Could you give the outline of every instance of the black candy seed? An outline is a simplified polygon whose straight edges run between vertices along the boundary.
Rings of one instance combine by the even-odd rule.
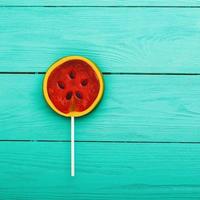
[[[78,91],[76,93],[77,98],[82,99],[83,98],[82,94]]]
[[[72,71],[69,73],[69,77],[72,79],[76,78],[75,77],[75,73],[76,72]]]
[[[57,83],[59,87],[59,88],[64,89],[65,88],[65,84],[63,82],[59,81],[57,82],[59,83]]]
[[[71,91],[67,93],[66,98],[68,100],[70,100],[72,96],[72,92]]]
[[[88,82],[87,79],[85,79],[81,81],[81,85],[84,86],[86,86]]]

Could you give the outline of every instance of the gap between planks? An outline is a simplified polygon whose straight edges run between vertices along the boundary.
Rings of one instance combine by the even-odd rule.
[[[134,72],[102,72],[103,75],[146,75],[163,76],[199,76],[200,74],[200,73],[150,73]],[[47,72],[0,72],[0,75],[4,75],[4,74],[8,75],[10,74],[14,75],[12,74],[20,75],[24,74],[29,75],[40,74],[44,74]]]
[[[146,5],[140,6],[119,6],[109,5],[111,6],[107,5],[103,6],[104,5],[100,6],[92,6],[76,5],[78,6],[74,5],[70,5],[72,6],[68,5],[68,6],[66,5],[53,6],[53,5],[42,6],[41,4],[41,6],[27,5],[28,6],[24,5],[1,5],[0,7],[5,8],[3,7],[10,8],[14,8],[12,7],[19,8],[26,8],[24,7],[31,8],[42,8],[40,7],[49,8],[63,8],[61,7],[66,8],[200,8],[200,6],[161,6],[163,5],[151,6]]]
[[[84,140],[75,140],[76,143],[115,143],[128,144],[132,144],[130,143],[135,144],[200,144],[200,140],[199,142],[191,142],[177,141],[173,142],[169,141],[96,141],[88,140],[90,141]],[[0,142],[34,142],[49,143],[47,142],[54,143],[69,143],[72,141],[68,140],[0,140]]]

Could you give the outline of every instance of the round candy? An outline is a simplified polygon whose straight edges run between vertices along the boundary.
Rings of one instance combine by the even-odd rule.
[[[102,96],[104,87],[103,82],[102,74],[94,63],[88,59],[80,56],[69,56],[61,59],[54,63],[48,70],[45,76],[43,84],[43,90],[44,96],[47,102],[52,109],[59,114],[63,116],[70,117],[72,116],[77,117],[82,116],[87,114],[93,110],[100,100]]]

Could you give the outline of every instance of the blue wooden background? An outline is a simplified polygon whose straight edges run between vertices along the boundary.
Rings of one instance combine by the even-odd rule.
[[[195,0],[149,0],[104,0],[100,1],[88,0],[83,1],[79,0],[28,0],[0,0],[0,200],[67,200],[123,200],[134,199],[139,200],[200,199],[200,0]],[[98,107],[89,115],[76,120],[76,177],[70,177],[70,124],[68,119],[56,115],[46,104],[42,95],[42,82],[45,72],[51,63],[63,56],[75,54],[85,56],[96,62],[103,72],[106,86],[104,98]]]

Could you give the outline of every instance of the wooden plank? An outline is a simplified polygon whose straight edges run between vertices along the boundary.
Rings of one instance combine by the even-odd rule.
[[[1,142],[0,147],[0,189],[0,198],[12,200],[17,199],[23,200],[27,199],[38,200],[49,199],[53,200],[62,199],[86,199],[90,200],[97,199],[115,199],[119,200],[124,199],[141,199],[161,199],[165,200],[172,199],[200,199],[200,181],[199,177],[200,171],[199,163],[200,145],[193,145],[183,144],[179,145],[169,144],[162,145],[158,144],[113,144],[91,143],[76,143],[76,177],[70,177],[69,149],[70,149],[69,143],[38,143],[34,142],[24,143],[17,143],[13,142],[9,143],[5,143]]]
[[[191,141],[195,142],[200,141],[200,95],[199,91],[200,81],[200,76],[148,76],[118,75],[109,75],[104,77],[105,81],[105,92],[103,100],[97,108],[87,116],[76,119],[76,140],[93,141],[100,141],[104,140],[109,141]],[[43,75],[0,75],[0,82],[1,87],[0,94],[1,103],[0,106],[0,122],[1,126],[0,139],[22,139],[39,140],[43,139],[52,140],[68,140],[70,135],[70,125],[69,120],[54,113],[47,105],[43,98],[42,91],[42,81]]]
[[[148,9],[138,8],[78,8],[56,7],[42,7],[40,8],[1,8],[0,17],[0,71],[46,71],[47,67],[56,60],[66,55],[79,54],[90,58],[99,65],[104,72],[146,72],[195,73],[200,73],[200,59],[199,55],[200,43],[200,28],[199,24],[200,18],[200,13],[198,8],[185,8],[181,9],[175,8],[152,8]]]
[[[175,0],[177,1],[169,0],[165,1],[159,0],[103,0],[99,1],[87,0],[81,1],[83,0],[75,0],[77,1],[69,0],[41,0],[33,0],[27,1],[23,0],[1,0],[0,2],[0,6],[199,6],[200,4],[199,0]]]

